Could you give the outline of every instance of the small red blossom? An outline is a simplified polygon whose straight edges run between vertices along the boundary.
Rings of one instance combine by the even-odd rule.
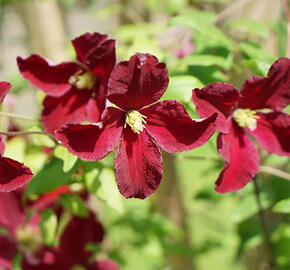
[[[254,145],[247,136],[245,130],[255,138],[259,145],[269,152],[283,156],[290,156],[290,115],[280,111],[290,103],[290,59],[286,58],[279,58],[271,67],[268,73],[267,77],[254,76],[245,81],[240,93],[231,85],[227,83],[216,83],[210,84],[202,89],[194,89],[192,97],[198,113],[201,117],[205,117],[215,112],[218,112],[217,124],[217,128],[220,132],[217,142],[218,152],[224,160],[224,168],[216,182],[216,191],[221,193],[239,190],[249,183],[258,172],[259,168],[259,157],[258,152]],[[261,109],[268,109],[272,112],[262,112]]]
[[[17,161],[3,156],[5,150],[5,146],[4,139],[2,135],[0,135],[0,192],[9,192],[17,189],[25,185],[33,176],[33,175],[30,169],[21,163]],[[0,104],[2,103],[6,95],[11,88],[11,84],[7,82],[0,82]]]
[[[116,61],[115,50],[115,40],[108,39],[108,36],[97,33],[87,33],[72,40],[72,43],[76,52],[78,62],[64,62],[57,65],[51,65],[44,59],[37,55],[32,55],[26,59],[17,58],[18,66],[23,77],[31,82],[36,87],[42,90],[47,94],[43,102],[44,108],[42,112],[41,119],[43,125],[46,132],[52,133],[66,122],[80,122],[84,121],[99,122],[102,113],[105,108],[107,85],[108,79]]]
[[[164,63],[159,63],[156,57],[149,54],[136,54],[128,61],[120,62],[114,69],[111,75],[108,86],[108,100],[119,107],[108,107],[104,112],[102,118],[102,126],[90,124],[91,125],[69,124],[65,125],[56,132],[57,139],[72,153],[83,159],[94,161],[101,159],[114,150],[119,140],[118,148],[114,159],[116,180],[120,193],[127,198],[133,197],[143,199],[147,197],[155,191],[160,183],[162,175],[162,157],[158,145],[165,151],[171,153],[185,151],[201,146],[211,137],[215,130],[215,121],[217,114],[200,121],[193,120],[186,111],[184,106],[177,101],[167,100],[155,103],[159,100],[167,88],[169,80],[167,68]]]

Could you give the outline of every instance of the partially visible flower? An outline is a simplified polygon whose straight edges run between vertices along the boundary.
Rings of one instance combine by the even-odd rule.
[[[112,270],[118,270],[118,265],[114,262],[110,260],[91,260],[92,253],[86,250],[87,243],[101,243],[104,236],[104,230],[101,224],[96,218],[95,214],[90,210],[88,218],[82,218],[74,216],[64,230],[63,234],[61,235],[59,247],[48,247],[43,243],[38,226],[39,218],[39,212],[53,205],[58,202],[58,195],[66,193],[71,193],[69,186],[63,186],[53,191],[41,196],[36,203],[30,205],[28,209],[35,209],[34,213],[31,219],[27,219],[27,211],[21,202],[21,193],[17,192],[5,193],[0,194],[0,225],[8,229],[8,234],[0,237],[0,266],[5,269],[12,270],[12,261],[18,251],[23,254],[23,258],[21,266],[23,270],[66,270],[79,269]],[[60,216],[63,211],[58,211]]]
[[[186,43],[180,45],[182,46],[177,50],[176,54],[179,59],[181,59],[188,55],[192,55],[194,51],[194,44],[191,40]]]
[[[259,170],[259,157],[258,152],[254,145],[248,137],[246,131],[255,138],[262,148],[271,153],[283,156],[290,156],[290,115],[280,111],[290,103],[290,59],[286,58],[279,58],[272,66],[268,73],[267,77],[254,76],[245,81],[240,93],[231,85],[227,83],[216,83],[210,84],[202,89],[193,89],[193,102],[195,103],[197,112],[201,117],[205,117],[215,112],[218,112],[217,125],[217,129],[221,132],[218,137],[217,144],[219,153],[225,161],[224,168],[216,183],[216,191],[221,193],[239,190],[252,180]],[[265,109],[269,111],[265,113]]]
[[[162,173],[162,157],[158,145],[165,151],[171,153],[185,151],[201,146],[211,137],[215,130],[215,121],[217,114],[200,121],[193,120],[186,111],[184,106],[177,101],[167,100],[155,103],[159,100],[167,88],[169,80],[165,64],[158,62],[157,58],[149,54],[136,54],[128,61],[120,62],[114,69],[110,78],[108,86],[108,100],[119,107],[110,107],[105,110],[102,119],[102,127],[95,125],[66,124],[56,134],[57,139],[74,154],[83,159],[94,161],[101,159],[114,150],[119,140],[119,144],[115,159],[115,173],[119,190],[127,199],[133,197],[144,199],[154,192],[160,184]]]
[[[4,139],[2,135],[0,135],[0,192],[9,192],[17,189],[25,185],[33,176],[33,175],[30,169],[19,162],[15,160],[3,156],[5,150],[5,146]],[[7,82],[0,82],[0,103],[2,103],[6,94],[7,94],[11,87],[11,84]]]
[[[107,38],[109,36],[96,33],[87,33],[72,40],[72,43],[76,52],[78,62],[66,62],[56,65],[51,65],[44,59],[37,55],[32,55],[26,59],[17,58],[18,66],[23,77],[31,82],[36,87],[44,91],[47,95],[43,102],[44,108],[42,112],[41,119],[43,125],[46,132],[52,133],[66,122],[79,122],[86,121],[99,122],[102,113],[105,108],[107,85],[108,79],[116,61],[115,50],[115,41]]]

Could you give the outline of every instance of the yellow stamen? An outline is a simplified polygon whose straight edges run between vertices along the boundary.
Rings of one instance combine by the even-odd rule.
[[[142,132],[145,127],[145,126],[143,125],[147,123],[145,119],[143,119],[147,117],[143,115],[142,114],[135,110],[130,110],[132,111],[128,111],[126,115],[126,118],[124,127],[126,128],[127,124],[129,125],[134,133],[140,134],[140,132]]]
[[[256,129],[257,125],[257,119],[260,117],[256,115],[256,111],[248,109],[236,109],[233,114],[233,118],[237,124],[241,127],[247,127],[252,131]]]
[[[74,85],[79,89],[92,89],[95,83],[95,79],[93,75],[87,72],[83,73],[81,72],[83,71],[79,71],[70,77],[68,82],[73,85]]]

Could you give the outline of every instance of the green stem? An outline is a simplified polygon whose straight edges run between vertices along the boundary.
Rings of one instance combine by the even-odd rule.
[[[18,119],[23,120],[34,121],[36,122],[39,121],[31,117],[27,116],[19,115],[11,113],[5,112],[0,112],[0,116],[4,116],[6,117]]]
[[[13,136],[30,135],[45,135],[51,137],[52,139],[56,139],[55,138],[52,134],[50,134],[40,131],[18,131],[8,132],[10,131],[5,132],[1,131],[0,134],[2,135],[9,136]]]

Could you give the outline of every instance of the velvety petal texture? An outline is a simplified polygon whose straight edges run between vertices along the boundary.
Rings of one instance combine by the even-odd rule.
[[[12,159],[4,157],[0,157],[0,192],[9,192],[17,189],[25,185],[33,176],[33,175],[30,169],[21,163]]]
[[[149,54],[136,54],[131,57],[129,61],[120,62],[114,69],[109,80],[108,87],[108,99],[122,109],[127,110],[135,109],[136,110],[155,102],[160,99],[167,87],[169,82],[168,73],[167,69],[164,63],[159,63],[156,57]]]
[[[70,152],[83,159],[89,160],[93,161],[101,159],[109,153],[113,151],[121,134],[123,128],[125,115],[121,110],[111,107],[106,109],[104,113],[103,123],[103,127],[95,125],[90,125],[70,124],[64,125],[61,129],[56,132],[56,136],[60,143],[67,148]]]
[[[157,146],[145,130],[139,134],[133,133],[131,129],[128,127],[124,129],[114,161],[115,165],[115,173],[118,186],[120,193],[127,198],[137,198],[144,199],[154,192],[160,184],[162,176],[162,156]]]
[[[102,242],[104,235],[104,230],[101,224],[96,219],[95,215],[91,212],[89,218],[82,218],[74,216],[73,218],[67,226],[65,230],[62,235],[60,243],[60,250],[71,260],[72,264],[86,264],[91,254],[85,250],[86,244],[91,242],[92,243],[98,243]]]
[[[44,99],[43,104],[44,108],[41,115],[41,121],[43,125],[45,131],[54,135],[54,131],[58,129],[63,125],[68,122],[77,123],[87,120],[88,116],[87,117],[88,104],[91,98],[91,91],[85,90],[72,89],[64,95],[60,97],[54,97],[48,96]],[[94,108],[98,113],[98,117],[100,120],[100,114],[98,108]],[[95,105],[93,103],[92,107]]]
[[[48,95],[57,97],[62,95],[71,89],[72,85],[69,82],[69,78],[77,72],[83,69],[80,66],[72,62],[66,62],[56,65],[51,65],[43,58],[37,55],[32,55],[24,60],[20,57],[17,58],[18,67],[23,77],[28,80],[36,87],[44,91]]]
[[[184,105],[176,101],[166,100],[150,106],[140,111],[144,115],[147,117],[146,131],[150,134],[161,148],[168,153],[187,151],[193,149],[202,145],[208,141],[215,131],[215,121],[217,117],[217,112],[208,118],[198,121],[193,120],[186,111]]]
[[[196,110],[201,118],[208,117],[214,113],[219,113],[216,121],[216,129],[224,133],[228,133],[228,119],[231,115],[235,109],[240,98],[240,95],[237,89],[230,84],[226,83],[219,82],[210,84],[201,89],[195,88],[192,93],[192,98],[194,103],[196,107]]]
[[[241,93],[243,97],[239,103],[239,107],[243,108],[258,109],[269,108],[273,110],[279,111],[281,110],[290,103],[290,58],[279,58],[271,67],[268,74],[267,78],[255,76],[249,79],[243,85]]]
[[[271,113],[258,113],[259,118],[257,120],[257,128],[252,132],[249,130],[254,137],[261,146],[270,153],[273,153],[282,156],[290,156],[290,115],[280,112],[273,112]]]
[[[13,86],[8,82],[3,81],[1,82],[0,83],[0,104],[2,103],[6,95],[11,88]]]
[[[232,120],[229,125],[229,134],[224,134],[220,133],[217,141],[218,149],[219,153],[224,160],[224,168],[216,182],[216,191],[220,193],[224,193],[229,192],[236,191],[242,188],[253,179],[254,176],[258,173],[259,167],[259,157],[258,152],[254,145],[244,132],[242,128],[238,127]]]

